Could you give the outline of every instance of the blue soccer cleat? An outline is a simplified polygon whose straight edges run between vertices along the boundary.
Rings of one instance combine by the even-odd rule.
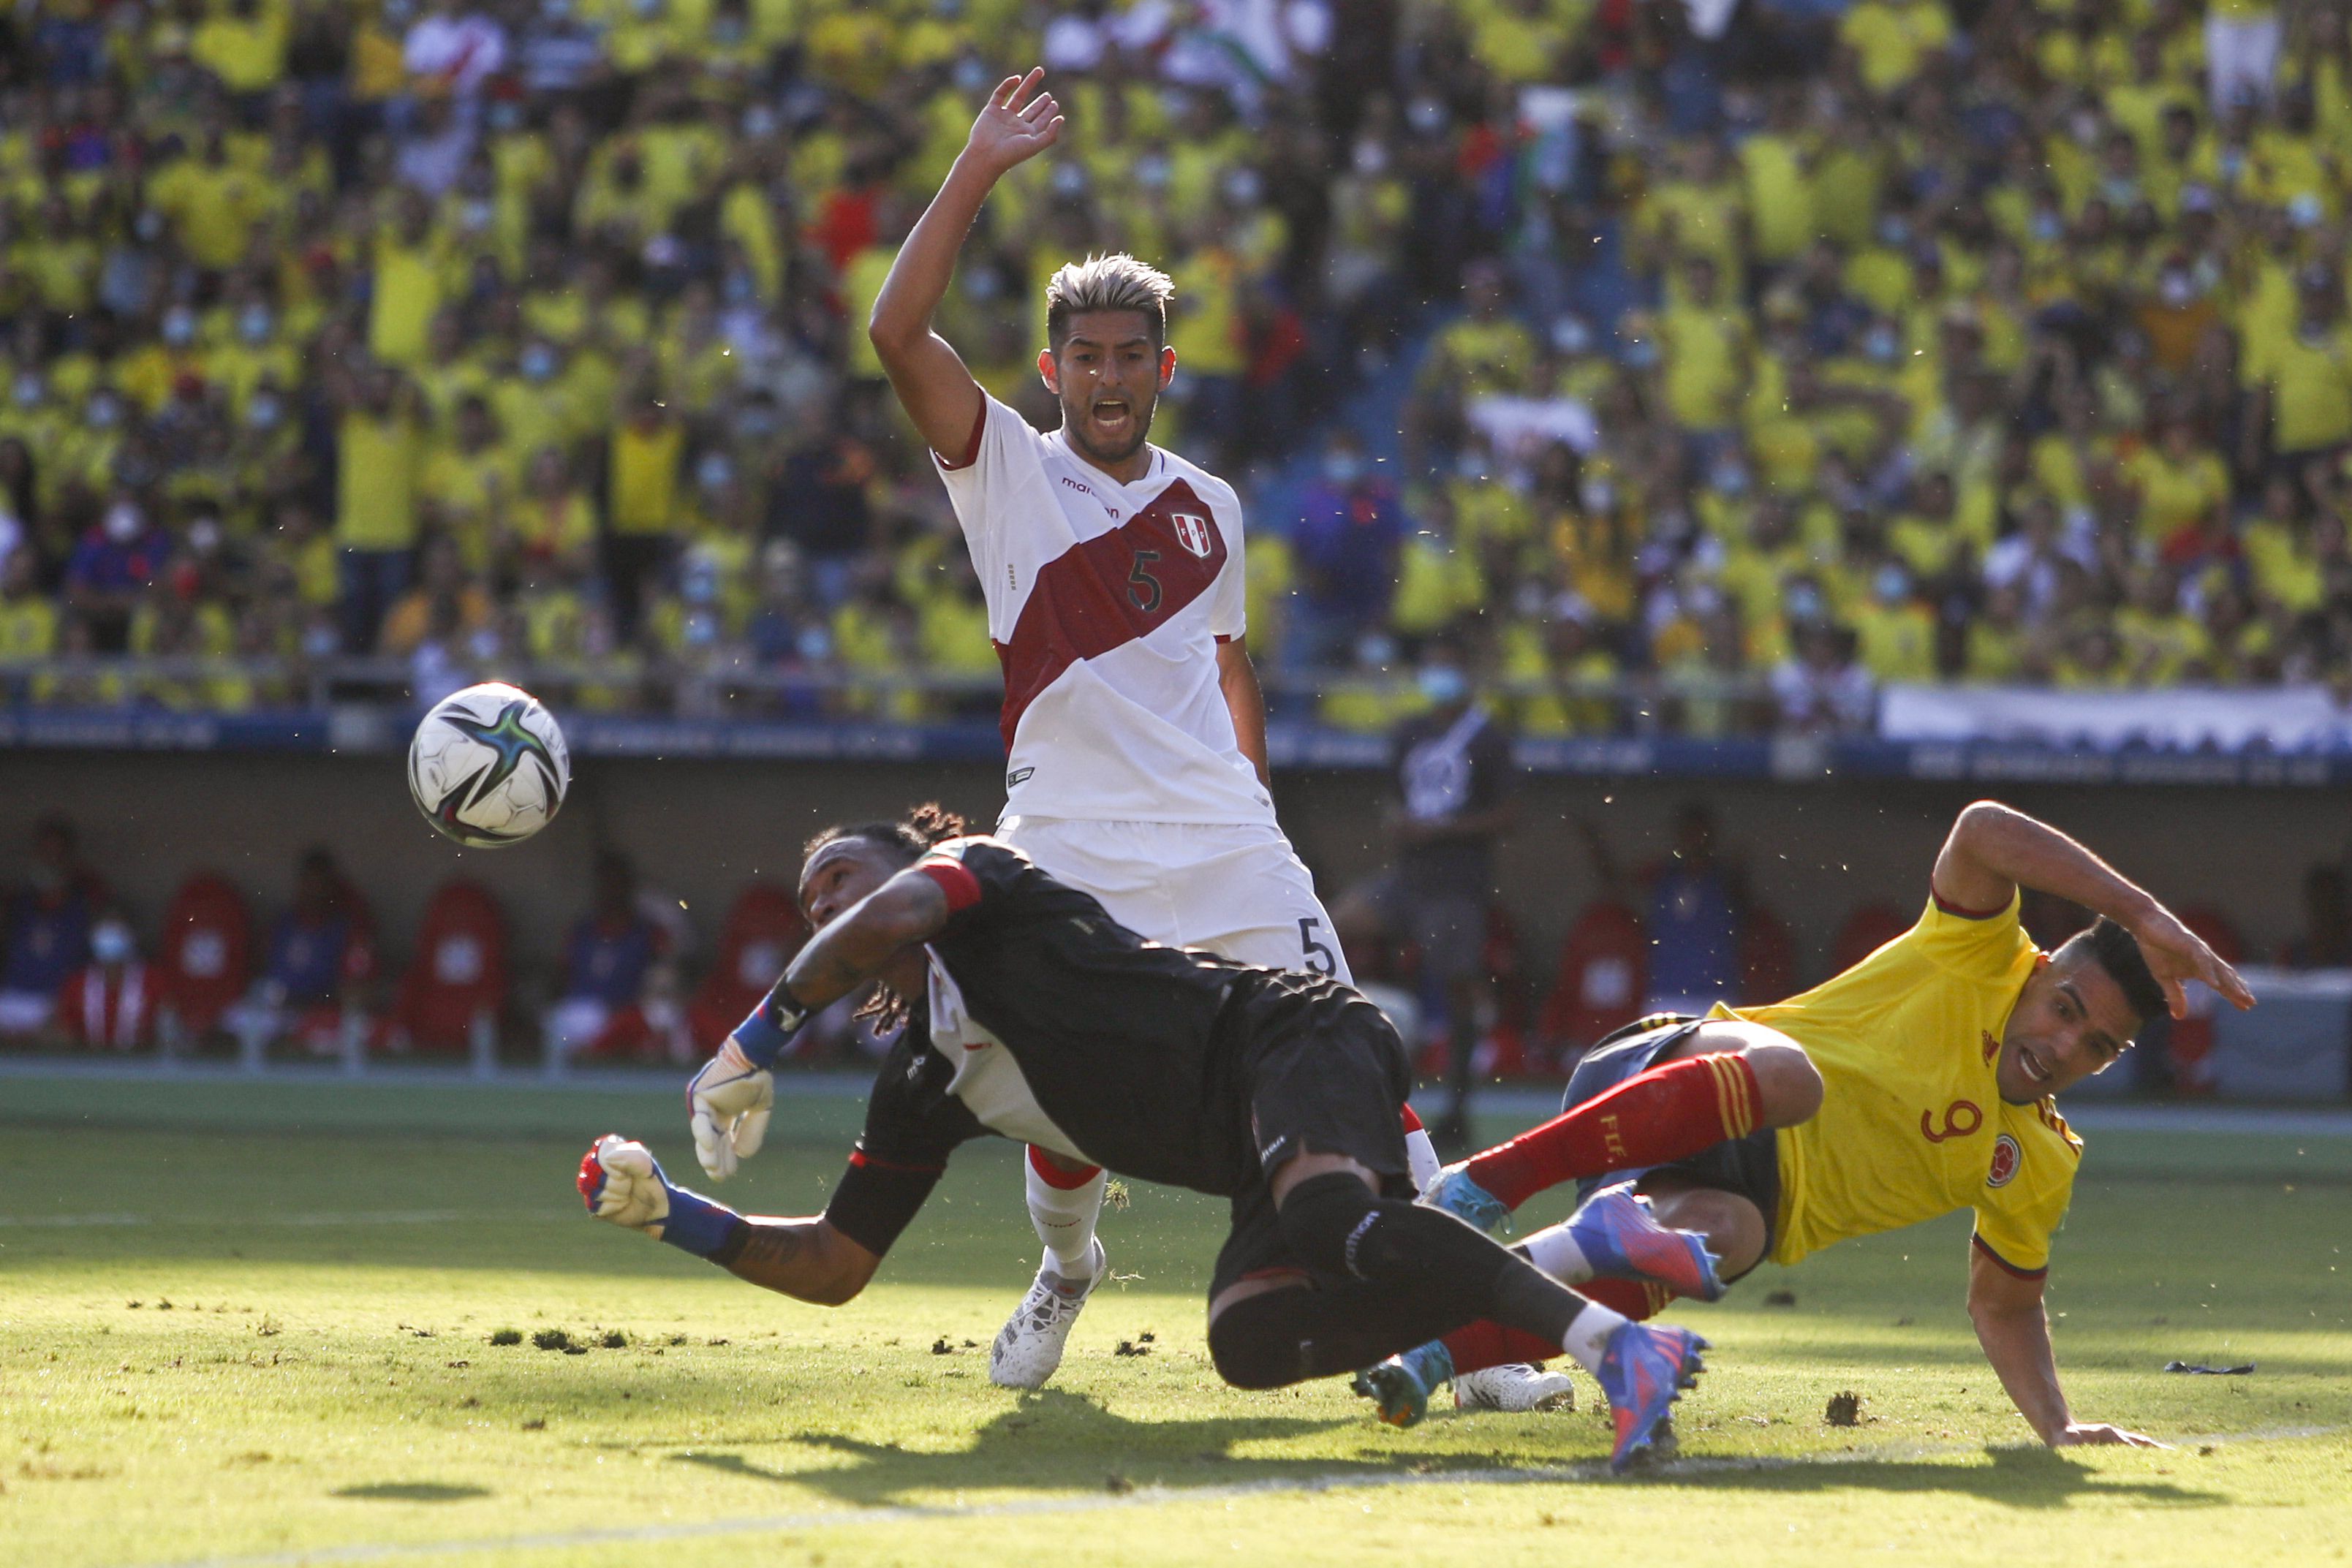
[[[1512,1210],[1469,1176],[1465,1165],[1444,1166],[1420,1196],[1418,1202],[1460,1218],[1481,1231],[1491,1233],[1498,1228],[1507,1228]]]
[[[1706,1301],[1718,1301],[1727,1290],[1717,1272],[1717,1260],[1697,1233],[1667,1228],[1655,1219],[1648,1200],[1635,1193],[1630,1181],[1603,1189],[1580,1207],[1566,1227],[1596,1278],[1619,1278],[1655,1283],[1681,1297]]]
[[[1668,1419],[1681,1391],[1693,1385],[1703,1368],[1704,1339],[1687,1330],[1651,1326],[1629,1322],[1612,1333],[1596,1374],[1611,1407],[1616,1437],[1610,1461],[1612,1473],[1622,1474],[1644,1451],[1660,1452],[1671,1439]]]
[[[1454,1375],[1451,1354],[1441,1341],[1433,1341],[1403,1353],[1356,1375],[1350,1385],[1352,1391],[1376,1401],[1380,1421],[1402,1428],[1416,1425],[1425,1417],[1432,1393]]]

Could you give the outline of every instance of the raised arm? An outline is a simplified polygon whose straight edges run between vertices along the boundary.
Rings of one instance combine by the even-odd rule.
[[[968,142],[933,201],[908,235],[876,300],[867,331],[896,392],[926,443],[941,456],[960,460],[981,417],[984,395],[956,351],[933,329],[932,319],[950,285],[961,247],[989,192],[1005,172],[1056,142],[1064,122],[1052,94],[1040,91],[1042,68],[1000,84],[976,120]]]
[[[2044,1443],[2052,1447],[2098,1444],[2161,1448],[2167,1446],[2148,1437],[2109,1425],[2074,1421],[2058,1378],[2043,1298],[2044,1278],[2012,1275],[1981,1249],[1972,1246],[1968,1306],[1981,1348],[2013,1403]]]
[[[950,915],[947,898],[940,884],[921,870],[912,867],[901,872],[819,930],[793,958],[776,990],[805,1014],[812,1014],[880,975],[900,951],[939,934]]]
[[[2004,908],[2021,885],[2062,897],[2116,921],[2135,936],[2176,1018],[2186,1016],[2185,980],[2200,979],[2242,1009],[2252,1007],[2253,996],[2236,972],[2160,903],[2065,834],[2000,802],[1979,800],[1960,812],[1936,861],[1931,884],[1938,898],[1969,910],[1989,911]]]

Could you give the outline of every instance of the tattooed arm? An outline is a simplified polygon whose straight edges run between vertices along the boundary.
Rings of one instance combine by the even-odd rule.
[[[740,1227],[712,1260],[743,1281],[815,1304],[840,1305],[855,1298],[871,1279],[880,1262],[877,1254],[843,1234],[824,1217],[793,1218],[745,1216]]]

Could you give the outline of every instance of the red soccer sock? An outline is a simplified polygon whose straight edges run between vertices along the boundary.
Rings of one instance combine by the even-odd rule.
[[[1516,1364],[1539,1364],[1563,1354],[1563,1348],[1538,1335],[1482,1320],[1443,1336],[1456,1378],[1497,1365]],[[1633,1321],[1643,1321],[1658,1312],[1674,1297],[1661,1287],[1631,1281],[1595,1281],[1577,1288],[1577,1293]]]
[[[1654,1067],[1505,1144],[1471,1157],[1465,1165],[1469,1178],[1514,1210],[1534,1194],[1568,1181],[1671,1162],[1748,1134],[1758,1126],[1760,1094],[1753,1070],[1743,1057],[1730,1053],[1712,1053]]]

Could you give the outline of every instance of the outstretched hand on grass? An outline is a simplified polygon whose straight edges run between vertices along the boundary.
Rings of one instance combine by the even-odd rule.
[[[2051,1437],[2049,1446],[2053,1448],[2075,1446],[2123,1446],[2147,1448],[2169,1449],[2172,1446],[2153,1437],[2109,1424],[2072,1422]]]

